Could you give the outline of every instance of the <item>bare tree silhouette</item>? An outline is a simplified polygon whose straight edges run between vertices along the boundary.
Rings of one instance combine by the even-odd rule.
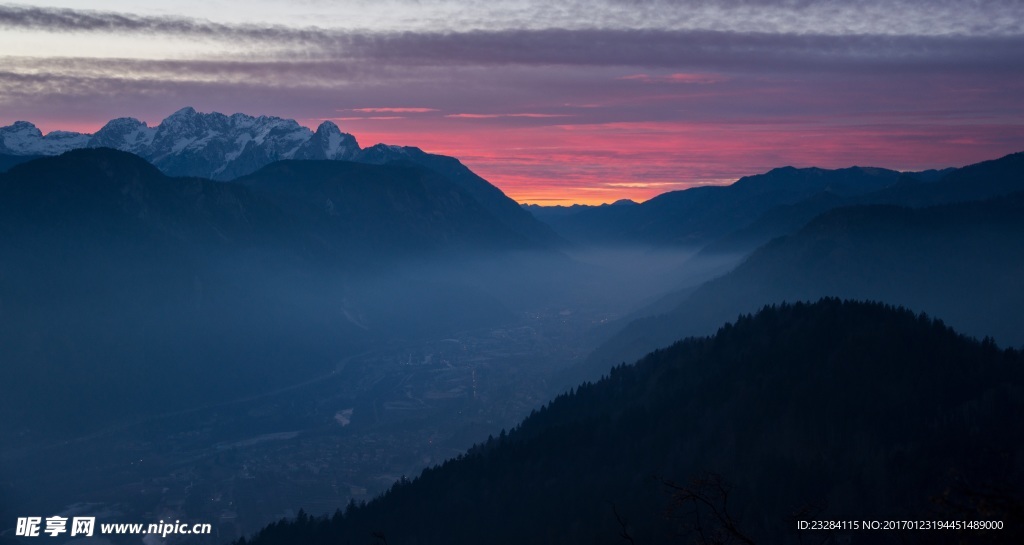
[[[698,545],[727,545],[739,543],[750,545],[755,545],[755,541],[740,530],[738,522],[730,512],[728,504],[731,487],[722,476],[714,473],[705,473],[691,479],[685,486],[663,479],[662,483],[670,492],[670,506],[667,513],[670,518],[677,520],[691,533],[696,534]]]

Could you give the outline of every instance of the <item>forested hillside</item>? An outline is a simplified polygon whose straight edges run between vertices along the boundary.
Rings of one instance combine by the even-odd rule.
[[[529,417],[519,427],[411,480],[402,480],[381,498],[322,519],[305,515],[267,527],[248,542],[263,545],[302,543],[474,544],[479,543],[692,543],[702,535],[711,543],[818,543],[829,537],[848,543],[1013,543],[1021,540],[1022,429],[1019,424],[1024,408],[1024,357],[1018,352],[961,336],[938,320],[886,305],[825,299],[816,303],[773,306],[724,326],[713,337],[686,339],[563,395]],[[1003,520],[1005,530],[985,532],[948,531],[799,533],[795,520]]]

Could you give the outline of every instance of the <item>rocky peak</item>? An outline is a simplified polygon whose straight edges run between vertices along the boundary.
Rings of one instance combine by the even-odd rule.
[[[323,121],[310,139],[297,150],[294,156],[295,159],[318,159],[341,160],[352,160],[360,151],[359,144],[353,135],[341,132],[338,126],[330,121]]]
[[[19,135],[41,137],[43,136],[41,132],[33,123],[26,121],[16,121],[11,125],[6,127],[0,128],[0,134],[5,136],[12,135]]]
[[[150,128],[146,123],[132,117],[124,117],[111,120],[92,136],[88,143],[88,147],[108,147],[140,154],[150,145],[156,132],[156,128]]]

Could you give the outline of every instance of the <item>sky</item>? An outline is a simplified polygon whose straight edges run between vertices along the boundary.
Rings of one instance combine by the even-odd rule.
[[[0,3],[0,126],[27,119],[44,130],[96,131],[110,118],[131,116],[153,125],[180,108],[292,118],[311,128],[331,119],[365,146],[384,141],[454,156],[520,202],[558,204],[645,200],[661,193],[704,184],[720,184],[781,166],[837,168],[855,165],[914,170],[960,166],[1024,150],[1024,2],[1017,0],[568,0],[443,0],[291,0],[62,1]]]

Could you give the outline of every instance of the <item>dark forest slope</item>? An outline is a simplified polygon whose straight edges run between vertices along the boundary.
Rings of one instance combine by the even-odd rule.
[[[689,512],[687,503],[673,510],[667,480],[697,493],[719,508],[724,504],[708,471],[730,483],[728,522],[755,543],[821,542],[824,534],[797,534],[793,517],[815,520],[1003,519],[1007,530],[982,534],[949,531],[915,532],[843,532],[855,542],[893,543],[984,542],[1020,542],[1023,431],[1018,424],[1024,408],[1024,357],[959,335],[938,321],[888,306],[828,299],[815,303],[772,307],[723,327],[714,337],[682,341],[559,398],[524,421],[520,427],[414,479],[397,484],[383,497],[327,519],[300,518],[270,526],[249,542],[263,545],[290,543],[505,544],[620,543],[623,526],[636,543],[690,543],[694,537],[684,531],[699,522],[706,531],[724,530],[723,522]],[[967,508],[955,515],[951,502]]]

